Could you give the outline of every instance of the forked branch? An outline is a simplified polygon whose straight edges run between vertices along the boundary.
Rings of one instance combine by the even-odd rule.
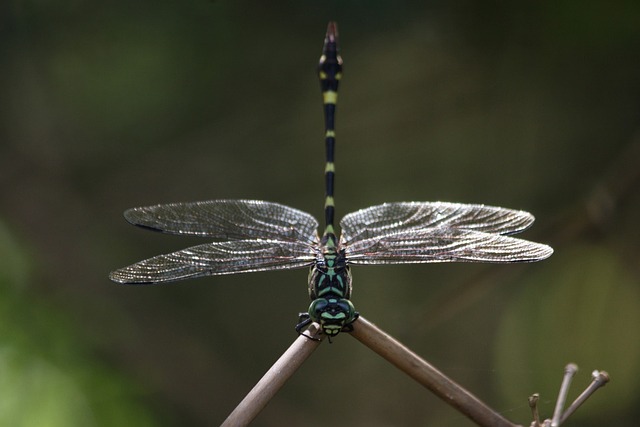
[[[538,393],[533,395],[529,398],[529,404],[532,410],[533,420],[530,427],[559,427],[598,389],[605,385],[609,380],[609,376],[607,372],[603,371],[593,371],[592,376],[592,381],[589,385],[564,412],[563,411],[570,384],[574,376],[578,369],[577,365],[570,363],[565,368],[563,379],[553,415],[551,419],[540,421],[537,404],[539,397]]]
[[[480,426],[487,427],[513,427],[518,426],[503,417],[473,395],[393,338],[365,319],[361,316],[353,325],[355,330],[350,334],[355,338],[398,368]]]
[[[314,323],[303,333],[306,335],[300,335],[246,396],[221,425],[227,427],[247,426],[276,394],[285,383],[313,352],[322,341],[325,335],[318,335],[318,325]]]
[[[353,323],[353,331],[349,334],[398,368],[481,427],[523,427],[509,421],[399,342],[361,316]],[[284,384],[320,344],[325,335],[318,334],[318,325],[313,323],[285,352],[276,362],[222,424],[223,427],[247,426],[275,395]],[[577,370],[577,365],[569,364],[565,369],[565,373],[553,418],[540,422],[537,405],[538,395],[530,396],[529,401],[533,415],[532,427],[558,427],[592,394],[609,380],[608,373],[594,371],[592,384],[563,412],[570,381]]]

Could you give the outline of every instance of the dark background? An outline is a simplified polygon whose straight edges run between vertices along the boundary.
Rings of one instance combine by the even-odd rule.
[[[435,200],[496,205],[531,211],[538,220],[522,237],[551,244],[557,252],[547,261],[528,265],[416,265],[354,268],[354,304],[359,311],[513,421],[529,425],[528,395],[540,392],[543,416],[551,416],[565,363],[574,362],[581,366],[570,394],[571,400],[589,383],[592,369],[607,369],[613,380],[582,407],[567,426],[636,425],[640,412],[640,271],[639,266],[640,158],[640,3],[633,1],[422,2],[374,1],[315,2],[145,1],[6,1],[0,7],[0,426],[199,426],[219,424],[295,337],[296,314],[307,309],[306,270],[208,278],[155,287],[125,287],[108,282],[109,271],[158,254],[176,250],[202,241],[155,234],[128,226],[121,216],[125,208],[159,203],[226,198],[264,198],[322,216],[324,155],[321,99],[315,72],[328,20],[338,21],[345,64],[337,117],[337,216],[385,201]],[[471,423],[346,334],[322,345],[254,422],[255,426],[305,425],[396,426],[402,425],[467,426]]]

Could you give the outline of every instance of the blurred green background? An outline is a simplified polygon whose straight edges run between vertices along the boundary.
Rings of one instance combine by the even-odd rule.
[[[338,20],[345,67],[337,115],[337,216],[384,201],[436,200],[489,204],[531,211],[539,219],[523,237],[551,244],[557,252],[547,261],[529,265],[418,265],[354,268],[354,303],[360,312],[512,420],[529,425],[528,395],[540,392],[543,415],[550,417],[566,362],[581,366],[570,394],[571,400],[589,383],[591,369],[607,369],[613,380],[581,408],[567,426],[635,426],[640,415],[640,226],[640,3],[633,1],[416,2],[388,1],[311,2],[149,1],[5,1],[0,6],[0,426],[202,426],[219,424],[295,337],[296,314],[307,309],[306,271],[273,272],[201,279],[159,287],[125,287],[108,282],[108,271],[202,241],[161,235],[128,226],[121,216],[125,208],[159,203],[226,198],[254,198],[280,202],[321,216],[323,199],[323,118],[315,70],[328,20]],[[470,422],[345,334],[321,346],[256,420],[255,426],[307,425],[366,426],[471,426]]]

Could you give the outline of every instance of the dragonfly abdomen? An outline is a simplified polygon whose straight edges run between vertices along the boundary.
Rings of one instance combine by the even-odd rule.
[[[318,65],[318,73],[322,93],[325,123],[326,164],[325,169],[325,229],[323,235],[323,244],[334,249],[337,243],[334,228],[334,217],[335,213],[334,198],[334,185],[335,169],[334,162],[335,140],[335,112],[339,81],[342,74],[342,60],[338,53],[338,40],[336,24],[332,21],[328,27],[324,43],[323,52]]]

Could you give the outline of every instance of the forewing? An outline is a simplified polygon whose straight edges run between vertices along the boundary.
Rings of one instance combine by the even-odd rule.
[[[534,220],[534,216],[527,212],[497,207],[473,204],[461,204],[442,202],[397,202],[373,206],[346,215],[340,223],[342,231],[341,239],[344,245],[363,240],[390,234],[410,232],[421,232],[428,229],[453,229],[468,230],[488,233],[511,234],[519,232],[530,226]]]
[[[154,257],[115,271],[110,274],[110,279],[116,282],[126,284],[154,284],[212,275],[219,275],[270,270],[302,268],[311,265],[315,259],[314,247],[304,243],[272,240],[248,240],[242,241],[217,242],[199,245],[169,254]]]
[[[287,241],[318,242],[317,234],[318,222],[313,216],[302,211],[276,203],[253,200],[212,200],[199,202],[166,204],[129,209],[124,213],[126,220],[135,225],[171,234],[192,235],[227,240],[266,239],[274,239]]]
[[[349,264],[380,264],[454,262],[489,262],[496,263],[529,262],[539,261],[551,255],[553,251],[549,246],[507,236],[476,231],[442,227],[420,232],[413,231],[388,235],[376,238],[372,238],[356,241],[344,248]]]

